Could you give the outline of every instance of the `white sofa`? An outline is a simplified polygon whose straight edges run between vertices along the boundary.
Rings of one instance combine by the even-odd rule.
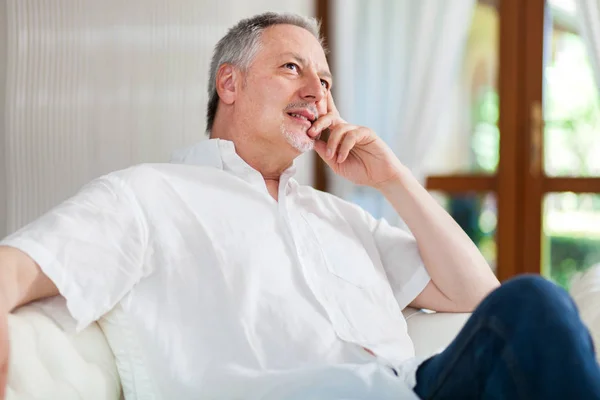
[[[52,399],[69,400],[73,399],[100,400],[119,399],[121,395],[120,382],[113,355],[103,333],[98,325],[94,324],[78,335],[66,333],[35,304],[19,309],[9,317],[9,325],[11,348],[7,394],[7,400],[41,400]],[[408,323],[408,331],[415,345],[417,356],[427,356],[433,354],[450,343],[467,320],[468,314],[429,313],[408,308],[403,311]],[[571,294],[578,306],[582,318],[590,330],[597,349],[600,349],[600,264],[573,279],[571,287]],[[600,363],[600,353],[596,354]]]
[[[73,399],[100,400],[119,399],[121,395],[121,387],[113,355],[99,326],[94,324],[78,335],[66,333],[35,304],[21,308],[9,317],[9,332],[11,349],[6,400],[38,400],[54,399],[69,400]],[[430,355],[448,344],[466,321],[468,314],[430,314],[412,309],[407,309],[403,312],[407,318],[409,332],[415,344],[417,355]]]

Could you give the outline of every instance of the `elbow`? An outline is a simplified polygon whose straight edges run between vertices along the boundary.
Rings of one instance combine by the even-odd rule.
[[[458,303],[457,306],[461,311],[458,312],[466,312],[470,313],[474,311],[485,298],[500,286],[500,283],[496,280],[486,285],[481,285],[480,287],[472,288],[470,296],[465,296],[462,302]]]

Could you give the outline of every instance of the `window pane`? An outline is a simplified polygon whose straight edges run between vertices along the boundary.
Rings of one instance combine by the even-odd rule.
[[[576,17],[576,0],[550,0],[551,23],[546,33],[546,47],[544,75],[544,104],[545,126],[544,134],[545,170],[548,176],[600,176],[600,135],[600,106],[597,86],[584,42],[577,32],[578,28]]]
[[[499,33],[499,22],[498,5],[500,1],[480,0],[475,8],[460,76],[455,88],[455,98],[449,106],[452,107],[451,123],[453,127],[452,134],[443,138],[437,143],[432,155],[427,164],[427,171],[431,174],[482,173],[493,174],[497,169],[499,153],[499,131],[498,127],[499,103],[497,79],[498,75]]]
[[[450,194],[434,191],[430,193],[449,213],[478,247],[481,252],[494,272],[496,272],[496,241],[495,237],[497,224],[497,210],[496,197],[494,193],[472,193]]]
[[[600,195],[594,194],[552,193],[546,196],[544,207],[543,264],[543,273],[562,286],[568,288],[570,280],[574,273],[584,270],[595,264],[600,262]]]

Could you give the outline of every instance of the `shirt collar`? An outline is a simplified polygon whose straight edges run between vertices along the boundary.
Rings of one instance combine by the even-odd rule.
[[[220,139],[207,139],[189,147],[175,151],[172,155],[171,162],[181,164],[213,167],[233,174],[251,183],[256,184],[264,185],[264,180],[261,174],[244,161],[236,152],[235,148],[235,144],[231,141]],[[296,172],[295,160],[293,165],[284,171],[280,178],[280,184],[287,184]]]

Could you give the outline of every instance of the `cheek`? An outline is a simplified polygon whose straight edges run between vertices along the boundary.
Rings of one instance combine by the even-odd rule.
[[[293,90],[286,84],[275,79],[265,83],[265,93],[269,100],[272,104],[282,108],[286,106],[291,102],[290,98],[292,97]]]
[[[250,94],[255,100],[264,104],[271,104],[276,106],[280,103],[285,92],[280,82],[276,79],[267,79],[257,80],[252,83],[252,87],[248,87],[251,93]]]

